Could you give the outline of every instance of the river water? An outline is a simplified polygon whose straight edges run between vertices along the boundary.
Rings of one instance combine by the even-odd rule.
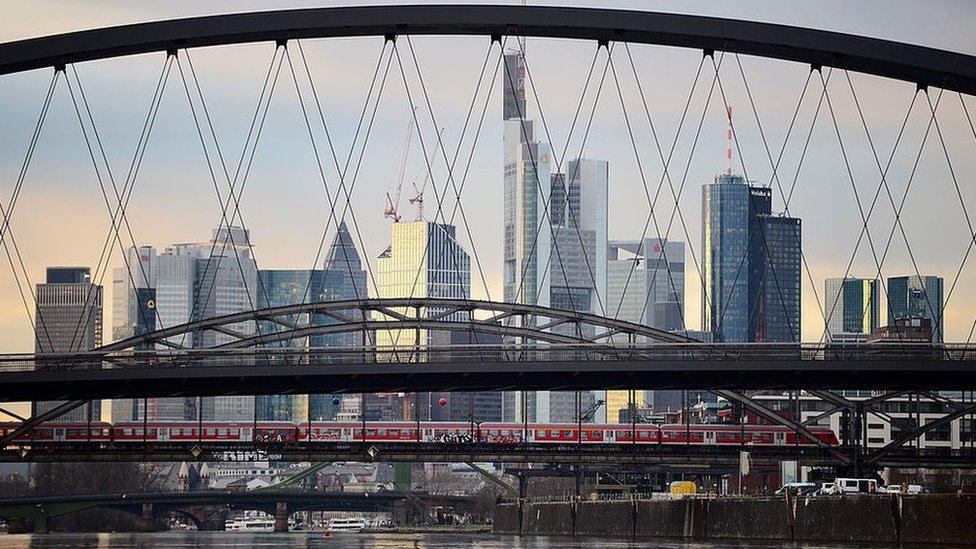
[[[338,534],[329,539],[320,533],[260,534],[217,532],[163,532],[142,534],[125,534],[121,533],[89,534],[0,535],[0,549],[51,549],[86,548],[95,549],[192,548],[219,547],[223,549],[246,548],[313,548],[336,549],[369,548],[392,549],[441,549],[454,548],[499,549],[515,548],[530,549],[566,549],[589,548],[623,549],[632,547],[678,549],[710,549],[790,547],[808,549],[820,547],[852,547],[848,544],[843,545],[762,543],[725,543],[648,540],[637,542],[591,538],[497,536],[489,534]],[[890,547],[885,545],[873,545],[865,547],[877,548]]]

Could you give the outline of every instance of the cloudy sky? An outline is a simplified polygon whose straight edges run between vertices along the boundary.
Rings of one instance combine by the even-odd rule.
[[[700,282],[690,250],[700,259],[700,187],[724,167],[725,102],[735,107],[738,147],[735,170],[774,188],[774,210],[785,209],[762,139],[764,135],[774,158],[783,150],[778,183],[794,190],[788,211],[803,219],[804,254],[810,271],[803,278],[803,340],[819,340],[822,328],[823,279],[843,275],[853,257],[852,275],[874,276],[878,271],[871,244],[880,260],[891,233],[891,244],[881,269],[885,277],[919,272],[945,277],[947,293],[963,260],[971,234],[951,174],[955,173],[963,201],[976,216],[976,188],[968,176],[976,171],[976,138],[963,109],[976,116],[976,100],[945,92],[937,116],[951,162],[951,173],[935,127],[922,145],[931,114],[927,96],[918,95],[887,177],[895,204],[909,188],[901,218],[910,248],[894,225],[893,207],[883,191],[868,224],[871,238],[854,247],[862,225],[855,189],[865,212],[880,182],[880,171],[854,105],[853,86],[881,163],[885,165],[915,92],[913,85],[863,75],[834,73],[819,115],[813,118],[823,88],[820,76],[795,63],[732,56],[723,59],[718,87],[704,108],[715,70],[707,59],[678,140],[670,170],[675,190],[685,180],[670,238],[689,241],[686,318],[691,329],[700,323]],[[613,68],[596,92],[608,57],[589,42],[529,39],[528,66],[540,102],[530,101],[530,117],[546,120],[558,156],[608,159],[611,163],[610,237],[624,240],[641,236],[650,209],[622,111],[630,116],[648,189],[654,195],[663,170],[624,47],[613,49]],[[109,218],[64,81],[58,87],[10,226],[32,282],[42,281],[44,266],[59,264],[97,265],[101,245],[110,230]],[[287,63],[280,74],[241,199],[241,208],[261,267],[310,268],[330,210]],[[221,213],[177,68],[172,69],[127,213],[136,243],[157,245],[207,239]],[[621,1],[570,3],[574,5],[681,12],[788,24],[860,34],[976,54],[976,9],[970,2],[858,1]],[[394,182],[410,115],[407,88],[421,111],[421,131],[429,152],[435,135],[406,41],[400,43],[408,88],[393,61],[351,197],[364,254],[372,259],[386,247],[390,223],[383,218],[384,193]],[[7,0],[0,24],[0,41],[135,22],[238,11],[348,4],[324,1],[81,1]],[[150,54],[77,65],[113,172],[120,182],[128,166],[165,56]],[[190,52],[228,166],[237,165],[274,44],[204,48]],[[461,200],[485,276],[472,280],[474,296],[501,299],[501,75],[497,76]],[[368,85],[383,46],[381,38],[304,41],[303,46],[341,164],[346,158]],[[448,152],[452,155],[487,53],[490,79],[498,52],[486,38],[419,37],[412,41]],[[702,56],[697,51],[649,46],[630,47],[655,127],[665,149],[669,148]],[[0,196],[7,205],[52,71],[42,70],[0,77]],[[29,310],[22,302],[5,256],[0,259],[0,349],[7,352],[33,350]],[[967,260],[946,309],[946,340],[965,341],[976,313],[976,260]],[[567,135],[594,54],[596,71],[583,103],[584,119],[593,118],[585,140],[579,125],[567,143]],[[662,234],[675,203],[666,182],[654,211]],[[417,137],[405,170],[408,183],[426,178]],[[319,126],[314,126],[330,189],[335,189],[335,172]],[[122,264],[116,249],[106,276],[106,334],[111,334],[111,268]],[[442,193],[446,183],[444,162],[434,162],[433,184]],[[808,86],[788,141],[782,145],[804,86]],[[299,74],[300,90],[310,109],[308,80]],[[427,217],[435,216],[432,188],[428,186]],[[744,83],[751,90],[762,129],[761,135]],[[470,129],[461,147],[464,160],[474,138]],[[414,215],[404,190],[401,208],[408,219]],[[702,133],[692,156],[692,144],[700,121]],[[800,163],[807,133],[811,143]],[[472,246],[462,225],[462,244]],[[449,216],[453,199],[444,203]]]

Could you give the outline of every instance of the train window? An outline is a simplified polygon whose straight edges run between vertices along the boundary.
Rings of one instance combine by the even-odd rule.
[[[240,430],[237,428],[232,428],[234,429],[230,429],[230,434],[233,436],[239,436],[240,434]]]
[[[649,437],[649,433],[645,431],[641,431],[637,433],[637,438],[642,439],[648,439]]]
[[[217,435],[220,436],[226,436],[227,432],[227,429],[223,428],[218,428],[217,431]]]
[[[564,436],[568,437],[573,435],[573,431],[571,430],[564,430],[563,433]]]
[[[367,436],[376,436],[377,432],[376,433],[376,429],[368,429],[366,430]]]
[[[592,435],[596,437],[601,437],[603,436],[603,432],[600,430],[596,430],[592,432]]]

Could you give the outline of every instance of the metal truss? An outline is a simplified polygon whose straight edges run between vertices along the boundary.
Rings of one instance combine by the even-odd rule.
[[[591,314],[531,305],[488,301],[439,298],[377,298],[369,299],[311,303],[270,308],[226,315],[188,323],[132,337],[98,348],[94,352],[109,353],[132,349],[150,349],[157,346],[179,349],[185,348],[178,341],[184,334],[217,333],[233,340],[216,348],[235,349],[254,347],[324,335],[362,332],[364,342],[373,341],[372,334],[385,330],[428,330],[485,334],[515,338],[524,341],[555,343],[594,343],[609,342],[613,338],[622,341],[635,342],[643,340],[678,343],[695,341],[688,337],[638,324]],[[234,328],[242,324],[259,322],[275,324],[279,329],[271,333],[246,333]]]

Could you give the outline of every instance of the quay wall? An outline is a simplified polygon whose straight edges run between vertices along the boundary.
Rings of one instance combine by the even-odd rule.
[[[520,525],[520,511],[518,503],[500,503],[496,506],[493,518],[492,531],[497,534],[518,534]]]
[[[976,536],[970,527],[976,512],[976,495],[895,495],[891,494],[816,497],[722,498],[694,498],[647,500],[579,501],[499,503],[496,508],[493,532],[501,534],[550,535],[616,537],[641,539],[654,538],[764,540],[847,543],[892,543],[976,545]]]

